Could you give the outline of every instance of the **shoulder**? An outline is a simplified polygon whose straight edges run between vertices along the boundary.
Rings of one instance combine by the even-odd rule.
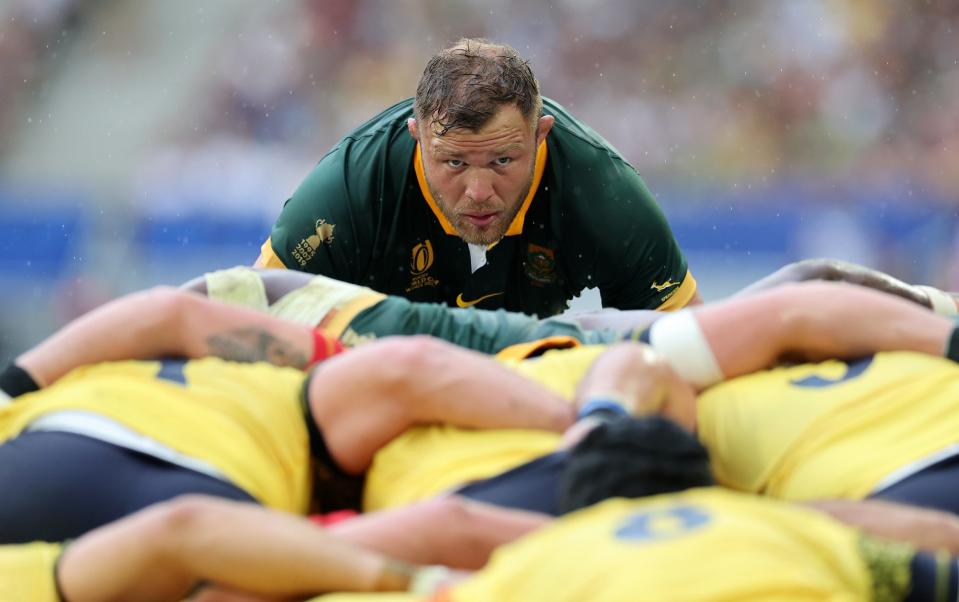
[[[412,101],[408,99],[396,104],[375,116],[346,135],[325,155],[303,181],[285,205],[274,227],[272,237],[276,247],[291,244],[313,234],[322,221],[331,224],[350,223],[356,226],[371,225],[380,209],[386,204],[399,201],[411,172],[415,142],[406,129],[406,119],[412,115]]]
[[[344,136],[334,148],[333,151],[345,144],[380,144],[387,143],[393,140],[397,132],[405,134],[407,139],[412,140],[407,131],[407,120],[413,116],[413,99],[408,98],[389,107],[360,125]]]
[[[555,121],[547,140],[554,142],[549,151],[553,152],[553,146],[566,160],[575,162],[590,161],[605,162],[628,165],[614,146],[584,122],[575,117],[564,107],[554,100],[543,97],[543,113],[554,117]]]
[[[659,208],[645,183],[633,166],[629,164],[611,144],[588,126],[568,113],[562,106],[549,99],[544,99],[544,112],[557,118],[547,138],[551,183],[560,200],[562,215],[583,227],[593,223],[601,225],[604,232],[619,225],[632,229],[638,224],[660,224],[664,222]]]
[[[412,99],[407,99],[388,108],[361,125],[346,135],[321,159],[314,172],[332,168],[341,177],[346,176],[348,180],[369,181],[371,175],[384,174],[388,176],[393,173],[404,174],[410,169],[416,141],[409,135],[407,128],[407,120],[413,116]]]

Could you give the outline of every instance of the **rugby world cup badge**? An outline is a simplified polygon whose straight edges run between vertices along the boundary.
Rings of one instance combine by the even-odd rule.
[[[412,275],[417,276],[425,273],[432,266],[434,258],[432,245],[430,241],[426,240],[425,242],[415,245],[412,250],[411,255],[410,270]]]
[[[411,277],[410,286],[404,290],[408,293],[425,286],[435,286],[439,284],[439,280],[429,275],[428,270],[432,267],[434,260],[434,251],[431,243],[428,239],[423,242],[417,244],[411,249],[410,266],[410,273]]]

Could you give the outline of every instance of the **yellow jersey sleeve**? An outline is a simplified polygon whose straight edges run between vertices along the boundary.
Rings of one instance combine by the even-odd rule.
[[[62,549],[60,544],[40,542],[15,545],[0,545],[0,600],[9,601],[56,602],[60,600],[55,583],[54,568]]]

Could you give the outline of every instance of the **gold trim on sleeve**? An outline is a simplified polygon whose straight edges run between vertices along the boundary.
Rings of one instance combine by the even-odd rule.
[[[272,248],[271,238],[268,238],[261,247],[260,251],[260,255],[255,264],[257,267],[281,269],[286,269],[285,265]]]
[[[659,311],[672,311],[680,309],[686,306],[696,293],[697,287],[696,280],[688,269],[680,286],[670,295],[656,309]]]

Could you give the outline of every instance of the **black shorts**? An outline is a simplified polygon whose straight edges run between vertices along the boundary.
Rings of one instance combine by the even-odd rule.
[[[938,555],[927,552],[919,552],[913,558],[910,564],[910,590],[903,602],[939,602],[956,600],[959,595],[959,570],[957,570],[957,559],[944,554]]]
[[[154,504],[184,494],[201,494],[242,501],[256,502],[249,494],[228,482],[134,451],[82,435],[50,431],[24,432],[0,445],[0,544],[22,543],[39,540],[57,542],[78,537],[86,532]]]
[[[455,493],[470,499],[505,507],[543,513],[555,516],[559,516],[559,489],[562,475],[568,459],[568,451],[559,451],[536,459],[493,477],[471,483],[460,488]]]
[[[953,513],[959,515],[959,456],[953,456],[930,466],[874,494],[871,498],[937,509]]]
[[[309,377],[305,379],[300,398],[305,422],[309,437],[310,451],[313,462],[313,487],[311,512],[328,513],[343,510],[362,511],[362,497],[365,480],[365,475],[351,475],[344,472],[332,457],[319,426],[313,414],[308,395],[309,384],[322,367],[322,363],[315,368]]]

